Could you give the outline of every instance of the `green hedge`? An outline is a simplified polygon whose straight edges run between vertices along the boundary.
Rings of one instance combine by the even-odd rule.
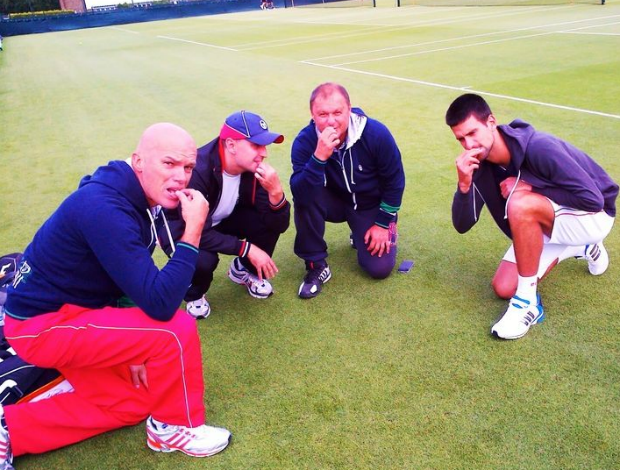
[[[60,15],[70,15],[76,12],[72,10],[48,10],[46,11],[41,11],[21,13],[14,13],[9,15],[9,19],[18,19],[27,18],[40,17]]]

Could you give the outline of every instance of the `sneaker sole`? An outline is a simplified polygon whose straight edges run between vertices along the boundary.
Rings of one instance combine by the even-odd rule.
[[[169,453],[173,452],[178,451],[190,456],[199,458],[212,456],[222,451],[227,448],[231,441],[233,435],[231,435],[226,443],[219,447],[207,453],[195,453],[184,449],[178,448],[172,448],[165,444],[160,443],[151,436],[147,434],[147,446],[152,450],[156,452]]]
[[[492,336],[493,336],[499,339],[508,340],[512,340],[519,339],[525,336],[529,331],[531,327],[544,321],[545,317],[545,315],[543,311],[530,325],[528,328],[523,334],[515,336],[500,336],[494,329],[494,327],[492,327],[491,332]]]
[[[273,295],[273,291],[269,294],[265,295],[259,294],[252,292],[246,285],[246,288],[248,292],[248,294],[254,298],[261,299],[266,299]]]
[[[187,309],[186,310],[187,314],[191,316],[193,318],[197,320],[200,320],[205,319],[209,316],[211,312],[211,308],[209,306],[209,310],[205,313],[199,314],[194,314]]]
[[[208,318],[211,312],[210,312],[206,314],[195,315],[189,312],[186,312],[193,318],[197,320],[202,320]]]

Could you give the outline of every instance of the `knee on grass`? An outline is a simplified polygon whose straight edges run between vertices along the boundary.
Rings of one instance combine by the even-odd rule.
[[[514,296],[516,292],[517,287],[516,283],[513,282],[506,279],[498,278],[497,277],[492,280],[491,285],[496,295],[500,298],[508,300]]]
[[[362,268],[371,278],[379,280],[389,277],[394,267],[394,262],[385,262],[381,263],[359,263]]]

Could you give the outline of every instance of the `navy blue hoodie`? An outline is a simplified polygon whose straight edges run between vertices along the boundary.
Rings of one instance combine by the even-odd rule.
[[[469,192],[463,194],[457,189],[453,200],[452,211],[453,225],[459,233],[466,233],[476,222],[485,203],[495,221],[505,234],[511,238],[511,234],[508,221],[505,217],[506,201],[501,194],[499,183],[510,176],[518,177],[532,186],[532,191],[547,197],[558,204],[576,209],[593,212],[604,211],[614,218],[616,213],[615,201],[618,194],[618,186],[600,166],[584,152],[564,141],[552,135],[537,131],[529,124],[520,120],[515,120],[508,125],[499,125],[498,129],[505,141],[511,156],[509,165],[505,168],[487,161],[482,162],[478,170],[474,173],[472,186]]]
[[[63,304],[72,304],[93,309],[116,305],[122,297],[127,296],[150,317],[164,321],[170,320],[181,303],[192,278],[197,260],[197,248],[180,242],[174,255],[160,271],[151,257],[156,240],[149,215],[150,208],[143,190],[132,168],[124,161],[112,161],[106,166],[98,168],[94,174],[83,178],[78,189],[67,198],[36,233],[32,242],[26,249],[19,273],[9,291],[5,307],[8,315],[14,318],[21,319],[59,310]]]

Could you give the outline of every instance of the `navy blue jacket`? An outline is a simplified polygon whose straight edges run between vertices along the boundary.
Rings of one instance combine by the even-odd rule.
[[[614,218],[616,211],[615,203],[619,187],[600,166],[584,152],[564,141],[552,135],[537,131],[529,124],[520,120],[516,120],[508,125],[499,125],[498,129],[505,141],[510,153],[511,159],[507,169],[486,161],[482,162],[478,170],[474,173],[472,185],[469,192],[462,193],[457,189],[453,199],[452,212],[453,226],[461,233],[465,233],[475,224],[484,205],[488,207],[491,214],[497,224],[507,236],[512,238],[508,222],[505,218],[506,201],[501,194],[499,183],[510,176],[518,177],[531,185],[533,191],[546,197],[561,205],[585,211],[598,212],[602,210]]]
[[[144,192],[132,168],[124,161],[112,161],[81,181],[78,189],[69,196],[40,228],[25,251],[19,273],[9,291],[5,307],[8,315],[21,319],[59,310],[63,304],[72,304],[93,309],[116,305],[122,297],[127,296],[150,317],[163,321],[170,320],[181,303],[193,276],[198,254],[197,249],[187,244],[179,244],[175,254],[163,269],[159,270],[151,257],[156,240],[148,213],[150,209]]]
[[[324,186],[333,191],[357,210],[363,210],[380,207],[375,224],[385,228],[393,221],[401,205],[405,184],[405,177],[400,152],[393,137],[385,125],[376,120],[367,117],[367,122],[359,139],[349,148],[336,149],[327,162],[320,161],[314,155],[318,141],[316,126],[313,120],[299,133],[292,145],[292,161],[293,171],[290,182],[295,204],[308,205],[315,200],[315,190]],[[352,114],[365,116],[361,109],[353,107]]]

